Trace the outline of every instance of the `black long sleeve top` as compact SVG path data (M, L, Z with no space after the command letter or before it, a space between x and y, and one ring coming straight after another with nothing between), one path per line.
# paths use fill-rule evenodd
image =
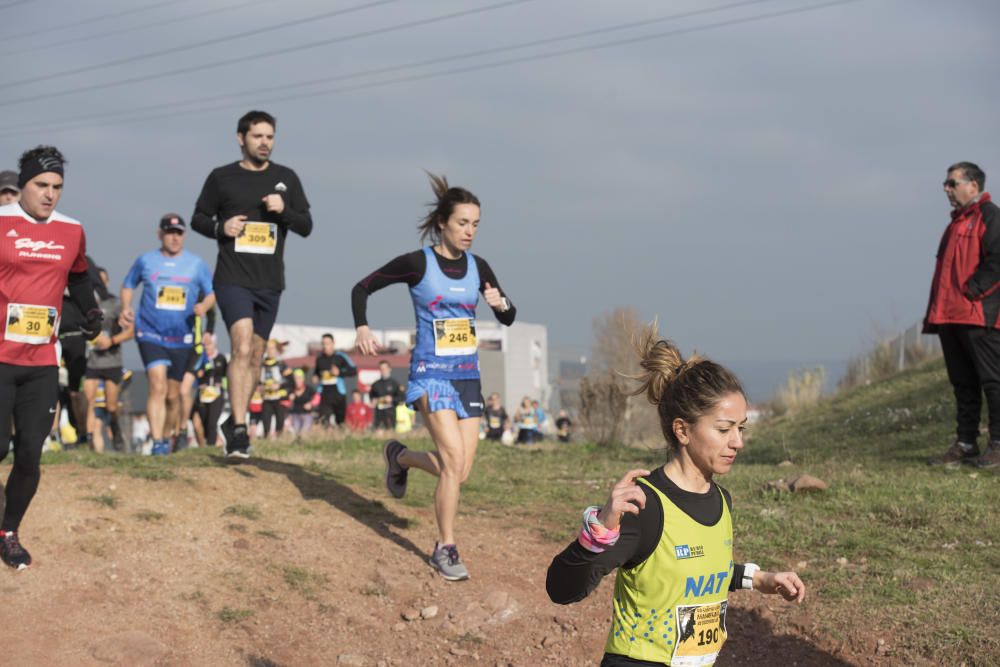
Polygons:
M398 256L357 283L352 290L351 299L355 327L367 325L367 300L371 294L392 284L404 283L411 287L415 286L423 279L426 268L426 256L422 249ZM501 287L492 269L486 261L479 256L473 255L480 277L479 293L485 291L487 282L492 287L499 289L502 297L507 299L509 308L505 311L494 310L495 317L502 324L509 326L515 321L516 309ZM456 259L445 258L435 251L434 255L442 272L451 279L461 279L465 276L468 264L464 254Z
M287 233L291 231L304 237L309 236L313 228L310 206L298 177L292 169L273 162L264 171L253 171L242 168L238 162L216 168L209 175L198 198L191 222L191 228L203 235L217 240L219 249L214 278L215 283L241 286L251 289L263 288L281 291L285 287L283 254ZM268 222L277 224L276 248L273 254L236 253L235 239L225 234L221 226L228 219L237 215L246 215L248 222ZM282 214L268 212L262 199L269 194L280 194L285 204Z

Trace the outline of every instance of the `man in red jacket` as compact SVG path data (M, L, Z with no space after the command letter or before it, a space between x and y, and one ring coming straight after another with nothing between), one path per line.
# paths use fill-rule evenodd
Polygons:
M985 174L976 164L962 161L949 167L944 191L952 207L951 220L940 243L923 333L939 333L949 379L956 398L957 438L945 453L928 461L933 465L955 465L967 462L987 469L1000 465L1000 307L1000 210L984 190ZM983 394L988 402L989 440L985 451L981 455L977 442Z

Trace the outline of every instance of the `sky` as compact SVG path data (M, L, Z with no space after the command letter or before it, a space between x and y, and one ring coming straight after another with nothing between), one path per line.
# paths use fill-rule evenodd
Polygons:
M483 201L482 221L473 251L489 261L523 321L546 324L554 345L587 346L594 318L619 306L634 306L682 346L724 361L786 364L845 359L923 318L939 238L950 218L941 186L949 163L970 159L990 174L1000 174L1000 41L1000 4L992 0L904 0L708 2L654 0L589 3L567 0L220 1L165 0L0 1L0 168L13 168L21 151L38 144L56 144L69 159L61 211L84 222L91 253L118 285L136 256L156 246L156 222L168 210L189 218L210 169L239 159L235 122L249 108L265 108L279 119L274 160L297 170L311 203L316 228L308 240L292 236L286 248L287 282L279 319L286 323L351 326L349 294L353 284L392 257L420 247L415 227L431 196L424 168L472 190ZM372 297L368 312L373 328L413 326L407 290L393 287ZM214 265L214 242L191 233L187 247Z

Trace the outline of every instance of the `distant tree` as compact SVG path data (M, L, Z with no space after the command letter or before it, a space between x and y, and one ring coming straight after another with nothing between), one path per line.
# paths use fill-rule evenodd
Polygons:
M629 378L639 373L639 360L633 341L645 325L638 311L631 307L619 307L595 319L593 323L594 339L589 372L580 385L581 423L591 439L601 445L626 444L653 433L660 433L655 414L644 398L630 395L633 383Z

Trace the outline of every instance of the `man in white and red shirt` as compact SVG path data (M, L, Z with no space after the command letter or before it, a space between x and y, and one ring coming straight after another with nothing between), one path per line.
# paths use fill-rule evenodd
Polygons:
M86 313L85 334L90 339L99 333L102 316L93 295L93 288L87 274L84 232L79 222L54 210L63 189L63 155L54 147L40 146L21 155L18 185L21 191L21 202L0 206L0 392L0 448L5 450L13 429L14 462L6 486L6 504L0 527L0 560L19 570L31 564L31 557L20 544L17 530L39 484L41 450L52 425L58 394L58 367L57 336L64 290L69 289L71 299Z

